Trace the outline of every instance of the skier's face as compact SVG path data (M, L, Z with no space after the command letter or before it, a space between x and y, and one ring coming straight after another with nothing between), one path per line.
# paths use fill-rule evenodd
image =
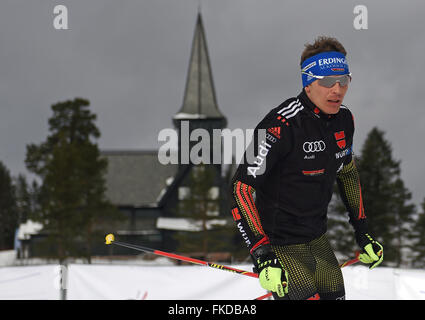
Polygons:
M330 88L325 87L320 85L318 79L309 85L305 87L306 92L311 101L323 112L327 114L334 114L338 113L349 85L341 86L339 82Z

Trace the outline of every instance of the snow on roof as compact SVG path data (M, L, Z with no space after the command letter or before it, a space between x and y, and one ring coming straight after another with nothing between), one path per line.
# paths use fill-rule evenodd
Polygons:
M197 220L185 218L178 218L158 217L156 227L159 229L175 230L184 231L202 231L202 220ZM216 225L226 225L226 219L211 219L206 222L207 229L212 229Z
M164 195L165 195L168 188L173 182L174 181L174 177L168 177L165 181L166 187L162 189L161 190L156 200L157 203L160 202L160 201Z
M178 112L174 117L174 119L205 119L208 117L204 114L194 113L190 113Z
M42 224L35 222L31 220L28 220L24 223L19 225L18 232L17 236L18 240L29 240L31 235L36 234L43 228Z

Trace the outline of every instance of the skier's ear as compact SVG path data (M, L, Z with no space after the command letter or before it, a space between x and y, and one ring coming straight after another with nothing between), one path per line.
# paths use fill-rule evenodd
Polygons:
M310 85L308 85L304 88L306 92L310 94L311 90Z

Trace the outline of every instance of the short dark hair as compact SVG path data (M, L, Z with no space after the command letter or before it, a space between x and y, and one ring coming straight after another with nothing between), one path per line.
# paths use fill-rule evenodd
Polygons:
M301 55L300 67L304 61L309 58L319 53L324 52L335 51L340 52L346 56L347 52L341 43L335 38L324 36L319 36L313 44L306 43L304 50Z

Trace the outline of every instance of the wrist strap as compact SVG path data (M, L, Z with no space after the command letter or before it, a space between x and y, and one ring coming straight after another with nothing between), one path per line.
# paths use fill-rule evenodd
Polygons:
M250 250L250 254L251 254L255 251L260 247L267 244L270 244L270 242L267 236L264 236L263 238L253 245L253 246Z

